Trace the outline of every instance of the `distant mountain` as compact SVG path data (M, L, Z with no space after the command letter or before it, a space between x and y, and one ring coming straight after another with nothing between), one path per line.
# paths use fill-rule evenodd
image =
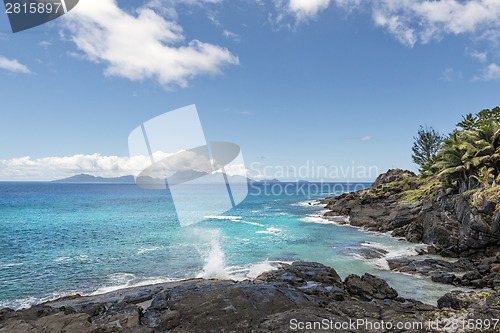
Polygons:
M126 176L110 178L98 177L86 174L77 175L62 179L53 181L59 183L134 183L135 181L134 176Z
M62 179L53 181L59 183L135 183L135 179L133 175L111 178L97 177L86 174L81 174ZM220 182L221 173L210 174L194 171L186 171L184 172L180 172L170 177L170 184L176 184L195 179L196 184L208 184ZM250 181L247 177L237 176L227 176L230 183L244 183ZM154 184L154 179L150 177L142 177L142 182L151 180Z

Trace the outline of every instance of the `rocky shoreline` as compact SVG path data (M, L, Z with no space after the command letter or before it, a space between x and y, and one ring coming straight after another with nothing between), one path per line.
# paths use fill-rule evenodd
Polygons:
M197 279L124 289L101 295L84 297L77 295L48 302L23 310L4 309L0 311L0 333L51 332L91 333L120 332L293 332L426 332L447 332L446 327L452 323L466 323L473 319L479 322L500 318L500 293L450 293L439 299L437 307L414 300L403 298L383 280L370 274L348 276L342 281L334 269L317 263L297 262L291 264L281 264L277 270L264 273L252 281L230 281ZM453 332L469 331L458 329Z
M451 193L426 191L413 173L401 170L391 170L381 175L369 189L328 198L321 201L327 210L325 218L378 232L390 232L393 236L402 237L411 242L429 244L427 250L422 250L419 256L387 260L390 270L426 276L437 282L484 290L469 293L457 291L442 296L435 306L402 297L382 279L369 274L347 276L343 281L334 269L318 263L300 262L281 264L276 270L264 273L253 280L238 281L196 279L130 288L94 296L74 295L16 311L7 308L0 310L0 333L41 332L101 333L114 332L322 332L496 332L500 331L500 247L497 237L500 233L500 210L496 210L496 203L486 199L482 200L479 208L471 204L467 192ZM362 255L377 258L384 256L384 250L371 249Z
M412 171L394 169L380 175L369 189L356 192L346 193L336 197L330 197L320 201L328 211L324 214L325 218L347 217L350 225L378 232L390 232L392 236L401 237L411 242L429 244L427 250L421 251L420 255L435 255L458 259L452 260L445 260L437 258L388 259L390 269L401 272L424 275L437 282L473 288L490 288L500 291L500 210L495 209L496 203L483 197L479 208L470 203L470 191L465 188L458 193L451 194L432 189L432 185L423 185Z

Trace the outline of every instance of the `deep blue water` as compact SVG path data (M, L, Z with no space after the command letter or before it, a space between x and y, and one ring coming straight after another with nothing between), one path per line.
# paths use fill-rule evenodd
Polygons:
M322 206L308 205L307 201L366 187L370 184L328 184L323 187L316 185L309 194L306 186L294 184L288 185L286 193L282 184L252 186L249 195L243 203L222 216L215 216L200 223L184 227L179 225L172 201L167 191L142 190L134 184L80 184L0 182L0 308L7 306L16 308L74 293L87 294L104 292L116 288L199 276L240 279L253 276L273 266L273 262L301 260L317 261L332 266L344 277L348 274L370 272L385 278L403 295L431 302L450 288L421 278L389 272L384 259L365 260L357 254L359 250L368 247L382 248L389 251L388 257L415 255L415 245L386 236L335 223L319 217ZM202 208L201 202L212 197L210 185L204 185L197 193L192 209ZM185 199L190 200L192 194L186 192Z

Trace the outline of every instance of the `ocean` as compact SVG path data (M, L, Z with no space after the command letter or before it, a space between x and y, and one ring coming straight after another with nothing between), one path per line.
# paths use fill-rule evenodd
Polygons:
M368 187L367 183L336 184L294 183L253 184L245 201L222 216L210 216L203 222L183 227L179 224L172 200L167 191L141 189L134 184L80 184L37 182L0 182L0 307L22 308L48 300L77 293L83 295L97 294L121 288L197 277L241 280L254 277L263 272L275 268L277 262L292 262L297 260L316 261L332 267L344 278L350 274L362 274L366 272L382 277L403 296L435 304L438 297L455 287L435 283L425 278L388 271L386 258L417 256L416 249L424 246L327 220L321 217L323 207L315 204L318 199ZM201 208L213 198L210 184L204 184L198 189L195 197L186 192L184 199L193 203L193 209ZM379 249L387 252L383 258L366 259L363 255L368 249Z

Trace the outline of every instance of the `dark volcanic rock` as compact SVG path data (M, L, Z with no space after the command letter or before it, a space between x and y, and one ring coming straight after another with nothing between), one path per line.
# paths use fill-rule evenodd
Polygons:
M451 267L446 263L426 262L415 260L410 262L398 261L389 262L391 269L430 276L435 282L461 284L478 288L482 286L495 287L494 281L500 286L500 278L491 275L493 265L499 264L497 257L500 252L500 210L495 212L496 204L484 197L480 210L471 206L466 193L447 194L442 190L438 190L431 196L416 200L410 200L405 195L421 186L422 182L410 171L396 169L380 175L369 189L345 194L331 198L327 198L321 201L329 211L324 216L347 216L351 225L381 232L392 232L393 236L402 237L411 242L430 244L429 254L438 254L444 257L466 258L467 263L461 262L462 268L458 265ZM456 278L454 272L464 272L469 271L478 273L482 277L460 279ZM485 256L492 259L477 265L477 261ZM497 269L500 272L500 265Z
M321 331L342 332L374 332L370 326L381 322L402 323L423 323L423 328L409 329L403 332L444 332L444 330L430 328L427 323L441 313L438 308L416 301L404 299L382 279L369 274L361 276L351 275L342 281L334 269L317 263L297 262L291 265L282 264L281 268L261 275L253 281L229 281L196 279L120 290L101 295L85 297L68 297L49 302L23 310L15 311L8 309L0 310L0 333L34 333L38 332L99 333L123 332L132 333L183 332L317 332ZM439 305L448 318L499 318L499 294L493 293L487 295L449 293L439 300ZM376 332L395 332L391 328L384 327ZM364 324L353 327L348 323L360 321ZM349 326L334 326L341 323Z
M478 292L464 293L455 291L446 294L438 300L438 308L445 310L455 310L454 313L459 315L454 317L464 322L474 322L481 323L492 322L500 318L500 293L495 291L479 293ZM490 328L496 326L494 330L489 330L485 327L476 330L472 329L464 330L464 332L480 331L485 332L489 332L498 331L498 325L490 325Z
M315 282L327 285L342 287L342 282L340 277L334 269L318 263L302 262L295 262L291 265L287 266L287 270L278 270L266 272L257 277L255 281L256 282L264 281L274 283L278 282L290 284L293 286L303 287L309 282Z
M390 269L396 271L413 274L418 274L429 277L435 282L447 284L452 284L458 286L468 286L474 288L482 288L485 286L495 287L495 283L500 277L496 271L500 271L500 265L495 263L490 263L491 266L486 265L477 260L464 258L461 258L455 261L448 261L428 258L420 260L418 256L414 258L409 258L387 259L388 264Z
M421 242L434 245L438 249L438 253L444 256L482 257L487 252L494 254L500 249L500 211L496 212L492 219L490 227L484 217L488 214L493 214L495 206L493 202L484 199L482 208L478 210L470 206L463 194L448 195L441 191L437 196L413 202L406 202L401 200L403 192L419 188L418 178L410 171L395 169L379 176L370 189L351 193L346 193L336 197L325 199L321 201L329 211L324 216L348 216L352 226L366 227L372 230L382 232L393 231L393 235L403 237L412 242Z
M465 285L460 281L465 278L458 279L455 274L461 272L465 272L471 269L475 269L474 262L467 259L461 259L454 262L450 262L443 260L426 258L428 259L388 259L387 261L390 269L396 271L414 274L418 274L430 277L432 281L446 284ZM474 274L475 278L479 273L476 271L472 271L464 274L466 280L470 280L467 276L467 274Z
M420 307L418 316L423 316L436 308L402 298L383 280L368 273L362 276L350 275L344 283L334 269L317 263L297 262L291 265L284 264L277 270L265 273L254 280L241 282L197 279L127 289L90 297L67 297L24 310L15 311L4 309L0 311L0 333L35 332L70 332L74 333L87 332L255 332L290 331L290 320L313 321L328 318L332 320L347 321L351 318L364 318L368 320L389 320Z
M440 298L438 300L437 304L440 309L445 308L452 308L456 310L460 310L465 307L468 303L471 297L471 296L457 291L453 291L451 292L446 294Z
M366 273L361 277L354 275L349 275L345 280L346 288L350 295L362 299L360 300L370 301L375 298L378 299L394 299L398 297L398 293L388 285L386 281L367 273Z
M388 252L389 251L387 251L383 249L367 247L359 247L357 248L352 249L353 253L358 255L366 259L376 259L385 257Z
M402 181L407 178L410 177L414 177L417 175L416 174L412 172L407 170L395 169L391 169L386 172L387 173L380 174L372 185L371 187L373 188L377 188L384 185L394 182L398 181Z
M432 281L446 284L450 284L454 282L456 280L456 276L454 274L450 273L445 273L437 272L439 273L435 273L431 274L431 277Z

